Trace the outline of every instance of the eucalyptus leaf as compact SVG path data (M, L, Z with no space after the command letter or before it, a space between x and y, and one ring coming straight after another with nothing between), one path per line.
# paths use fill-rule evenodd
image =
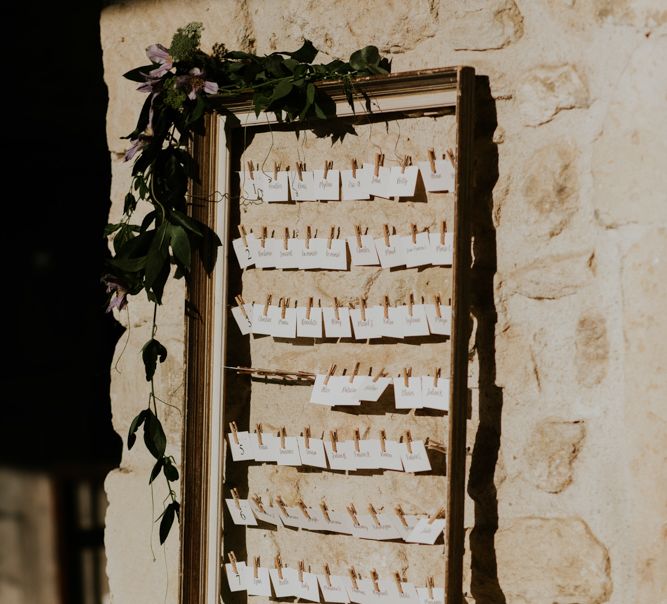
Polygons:
M155 459L159 459L163 457L166 449L166 437L161 422L153 412L149 410L148 411L144 425L144 442L149 452L153 455Z

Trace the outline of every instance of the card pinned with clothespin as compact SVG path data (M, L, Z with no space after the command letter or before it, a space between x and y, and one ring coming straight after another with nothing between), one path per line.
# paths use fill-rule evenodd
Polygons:
M232 421L229 424L230 431L228 435L228 442L233 461L248 461L256 459L253 445L251 440L250 435L247 431L238 431L236 423Z
M319 269L325 261L327 240L323 238L315 237L316 233L310 225L305 227L300 250L299 269L306 270L315 269Z
M382 320L380 326L380 332L383 338L384 337L403 339L403 310L399 307L391 306L389 298L386 294L383 298L382 309Z
M246 170L237 172L239 179L241 195L244 200L251 201L258 201L264 199L264 190L266 185L266 181L262 172L258 171L252 161L248 160L246 163Z
M279 299L278 310L275 317L271 335L276 338L295 339L297 330L297 310L293 307L289 307L289 299L284 297Z
M251 565L246 567L244 571L246 579L247 591L249 595L254 595L267 597L271 597L271 585L269 573L269 569L260 566L260 560L259 556L253 556Z
M257 526L257 521L252 511L252 509L247 499L240 499L237 491L234 487L231 491L232 498L225 499L229 512L235 525Z
M378 511L372 504L368 504L368 509L372 522L370 523L368 531L368 538L376 540L390 540L399 539L400 535L391 522L388 515Z
M238 225L240 237L233 240L232 245L239 264L240 268L244 269L255 264L254 250L256 249L256 240L253 234L247 232L244 225Z
M401 505L396 505L393 514L389 513L388 516L389 520L397 531L402 539L405 540L410 534L419 521L423 516L405 513Z
M359 395L361 400L374 402L378 400L391 382L391 378L388 377L383 366L382 368L372 371L364 382L360 390Z
M353 458L357 469L377 469L379 466L379 449L378 444L373 441L368 441L361 438L361 433L359 428L355 428L353 435Z
M417 409L423 407L422 401L421 382L421 377L412 377L412 368L403 368L400 376L393 379L394 389L395 405L397 409Z
M280 247L281 242L276 240L269 236L269 230L267 226L262 226L258 231L254 240L249 240L253 256L255 260L255 267L263 269L276 268L276 259L277 251Z
M410 430L407 430L403 437L401 458L405 472L416 472L431 471L431 466L423 440L413 440Z
M445 604L445 599L444 588L435 587L433 577L428 577L426 587L418 587L417 590L420 604Z
M278 449L279 444L275 436L269 433L263 431L262 424L258 423L256 426L256 431L250 435L252 445L254 449L256 461L265 462L273 462L277 461Z
M401 307L403 330L404 337L413 337L426 336L430 334L425 309L423 303L415 303L414 294L410 293L405 305Z
M322 309L319 305L315 306L313 297L307 297L305 306L301 305L297 306L296 313L297 337L310 338L322 338L323 334L322 315Z
M370 439L366 441L370 446L377 447L378 453L378 463L377 467L386 470L403 471L403 467L401 459L402 449L401 445L396 441L387 439L386 431L381 429L377 441Z
M433 296L433 304L426 304L425 307L430 333L451 336L451 306L443 304L441 296L437 294Z
M346 603L350 602L347 592L346 586L343 577L332 574L328 562L323 565L323 574L317 575L320 588L325 602L338 603Z
M302 514L301 521L301 528L308 530L314 531L327 530L326 524L319 509L309 506L301 498L297 500L297 505Z
M282 229L282 239L272 239L272 244L276 249L274 250L275 260L275 267L281 269L295 269L299 268L299 264L301 257L301 250L303 246L303 241L296 237L291 236L290 230L287 226Z
M375 197L391 198L392 195L389 191L391 173L390 168L384 166L384 154L380 153L376 153L373 161L367 162L364 164L372 168L372 171L369 186L369 193Z
M292 528L302 528L302 514L297 506L287 506L281 495L276 495L274 500L279 512L278 517L284 526Z
M374 241L372 236L367 234L364 236L361 225L355 225L354 230L354 236L346 237L350 253L352 265L359 266L375 266L379 265L379 261Z
M331 270L348 270L347 248L345 239L338 239L336 236L338 230L336 226L332 225L329 230L329 234L327 239L323 258L320 265L322 269Z
M345 534L352 534L352 521L347 513L330 510L325 500L322 500L319 505L322 519L322 529L331 532Z
M352 371L343 375L332 379L334 391L335 405L342 406L355 406L360 405L359 391L362 386L364 379L358 375L360 363L356 362Z
M264 171L265 186L264 187L264 200L269 203L274 202L285 202L289 200L289 183L288 172L280 170L281 166L278 162L274 162L272 169Z
M329 439L325 439L324 444L329 466L333 470L356 470L356 465L354 462L354 445L352 441L348 440L343 441L339 440L337 430L329 430Z
M296 596L301 599L313 602L320 602L318 582L317 575L306 570L305 561L300 561L297 575Z
M324 448L324 444L321 438L312 438L310 431L310 427L306 427L302 436L297 437L297 441L302 464L315 467L323 468L327 468L326 456Z
M450 159L437 159L433 147L427 150L428 160L418 162L419 169L424 183L425 191L430 192L440 191L443 192L450 192L454 191L455 181L455 172L454 167Z
M324 163L324 168L320 170L314 170L314 183L317 199L321 201L340 201L340 171L333 169L333 161L327 159Z
M236 322L243 336L253 333L253 325L252 321L253 313L253 304L246 304L241 296L237 295L235 299L238 306L231 308L232 315Z
M330 338L347 338L352 337L349 309L348 307L341 306L338 299L334 297L333 306L323 308L323 321L325 333L325 337Z
M434 544L438 538L443 533L445 526L445 508L441 507L427 517L422 517L405 540L411 543Z
M350 317L354 333L355 339L360 340L372 339L381 337L381 333L380 328L382 320L382 307L378 306L374 306L368 307L365 298L359 298L357 307L350 310Z
M295 569L289 568L284 566L280 555L277 555L274 560L274 568L268 570L269 572L274 591L277 598L292 597L296 595L296 590L297 574Z
M285 427L282 427L279 432L278 439L279 446L278 449L277 461L278 465L295 466L301 466L302 462L300 456L297 438L293 436L287 436Z
M382 268L392 268L406 265L403 237L396 234L391 234L389 224L383 224L383 236L374 240L376 251Z
M453 244L454 240L453 233L447 231L447 225L445 220L439 221L438 232L429 233L429 239L431 250L431 264L437 266L451 266L453 262Z
M406 267L409 268L430 265L432 257L430 241L428 232L419 230L416 224L410 224L410 234L401 238L404 253Z
M257 520L274 525L280 525L281 523L278 510L272 506L264 504L262 500L258 495L254 494L249 499L251 509Z
M449 392L450 380L447 378L443 378L441 368L438 367L433 370L433 376L424 376L421 378L422 382L422 397L423 407L428 408L442 410L448 410L449 404Z
M359 167L356 159L351 159L351 168L346 170L341 170L341 181L342 185L341 192L341 196L343 200L368 200L370 197L370 184L372 173L371 168L366 165Z
M334 385L332 382L332 378L334 375L337 367L335 363L332 363L329 368L326 374L320 374L316 375L315 382L311 392L310 403L328 406L332 406L336 403Z
M393 573L393 581L389 586L389 592L394 602L399 602L402 604L419 604L419 596L413 583L403 581L400 573L397 571Z
M295 170L289 172L289 178L290 196L292 200L297 202L306 201L317 201L317 196L314 181L314 177L312 171L307 171L305 164L297 161Z
M362 579L360 575L356 572L355 568L351 567L348 572L348 576L344 579L350 601L356 604L369 604L371 601L373 589L372 582L368 579Z
M400 159L399 165L391 168L389 180L388 193L393 196L405 198L414 196L418 174L419 170L417 166L412 164L412 156L405 156Z
M272 294L268 293L263 303L254 303L253 308L252 322L253 326L253 334L258 335L273 335L277 319L280 313L280 307L271 304L273 299Z
M230 591L235 592L247 590L245 573L246 565L245 561L237 561L236 557L233 551L229 551L228 556L229 562L224 564L228 583Z

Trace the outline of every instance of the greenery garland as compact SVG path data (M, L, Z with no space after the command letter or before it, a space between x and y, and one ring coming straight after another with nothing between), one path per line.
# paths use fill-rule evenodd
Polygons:
M142 84L137 89L149 94L141 110L135 130L126 137L132 144L125 156L126 161L133 160L132 179L120 222L107 225L105 234L112 239L113 255L107 262L104 279L109 297L108 311L125 308L128 296L145 291L153 305L152 334L141 350L149 390L147 405L131 422L127 439L128 450L132 448L142 426L144 443L156 461L149 478L149 485L162 474L168 487L159 527L160 544L164 543L181 508L173 485L179 478L174 457L166 455L166 436L159 416L155 382L156 367L167 359L167 349L157 338L157 313L168 277L187 278L191 270L193 251L201 249L206 241L221 246L218 236L204 224L188 216L188 182L198 178L198 167L189 150L193 135L204 132L204 114L213 111L225 112L225 99L231 96L252 92L254 112L273 112L280 121L300 121L319 134L333 134L324 123L336 115L335 102L315 82L326 80L342 80L348 102L352 105L354 93L352 77L387 74L391 66L388 59L381 57L376 47L368 46L353 53L347 63L338 59L325 64L313 64L318 51L308 39L295 52L275 52L264 56L238 51L228 51L223 44L215 44L210 55L200 49L202 24L195 22L177 30L168 49L158 43L146 48L151 64L128 71L124 77ZM150 204L149 210L140 220L132 221L140 201Z

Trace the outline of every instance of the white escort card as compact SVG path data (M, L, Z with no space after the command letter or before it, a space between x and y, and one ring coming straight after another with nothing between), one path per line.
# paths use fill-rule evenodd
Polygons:
M432 594L429 594L429 590L426 586L422 588L417 588L417 592L419 597L420 604L445 604L445 599L444 588L435 588L435 587L431 589Z
M310 403L329 406L333 406L336 401L335 397L336 393L332 381L332 376L326 375L316 375L315 382L311 392Z
M352 336L349 309L346 307L338 307L337 312L335 308L329 307L322 308L325 334L327 338L343 338Z
M433 544L442 533L445 527L445 519L437 519L431 520L427 517L422 517L404 541L411 543Z
M277 438L271 434L263 433L261 435L261 444L257 432L253 432L250 436L251 442L254 452L256 461L265 462L273 462L277 461L279 443Z
M382 448L382 444L379 440L378 443L380 450L378 468L382 469L399 471L403 471L402 454L403 448L399 442L388 440L384 440L384 451Z
M381 336L403 339L404 335L404 311L399 307L392 307L388 306L383 308L383 313L380 328L380 332Z
M402 244L404 252L406 268L410 268L428 265L431 264L433 254L429 238L429 234L425 231L420 233L416 233L414 237L410 235L402 237Z
M257 242L253 234L247 234L245 240L241 237L233 240L232 245L239 264L240 268L244 269L255 264L255 258L252 251L257 247Z
M418 174L419 170L417 166L407 166L403 168L399 166L391 167L388 191L390 195L400 197L410 197L414 196Z
M295 506L279 506L279 518L284 526L294 528L301 528L303 515L300 509Z
M343 577L329 574L327 575L319 575L318 573L317 577L324 601L332 603L346 603L350 602L345 583Z
M289 171L289 186L291 199L298 202L303 201L317 201L317 195L314 183L314 177L312 172L308 171L302 171L300 177L298 171Z
M308 446L306 446L306 438L302 436L297 438L299 452L303 465L312 466L322 468L327 468L326 456L323 441L318 438L308 438Z
M263 199L267 202L284 202L289 200L289 191L288 172L284 171L278 171L274 172L266 173L263 174L265 182L263 192Z
M297 337L312 338L322 338L323 333L322 314L322 308L312 306L309 308L300 306L296 308L296 329Z
M276 507L262 505L261 509L256 501L250 500L250 506L257 520L274 525L282 525L279 516L279 512Z
M277 568L269 569L270 576L274 591L277 598L291 597L296 595L297 571L294 569L286 567L282 567L279 572Z
M345 241L344 239L327 239L320 268L330 270L348 270L347 253L347 249Z
M427 317L430 334L451 335L451 307L439 304L437 310L435 304L426 304L424 306Z
M317 577L315 574L308 572L302 572L300 574L297 570L296 594L295 592L296 597L313 602L320 602L319 591Z
M257 521L248 500L234 499L225 499L229 512L235 525L257 526Z
M337 441L335 449L330 439L324 441L325 449L330 468L333 470L356 470L356 466L354 460L354 445L353 441Z
M272 330L271 336L278 338L294 339L297 334L297 309L278 306L274 312ZM274 308L275 307L270 307L269 313Z
M350 170L342 170L340 174L341 176L341 196L343 200L368 200L370 197L370 185L372 174L372 168L365 166L362 168L357 168L356 171Z
M380 444L378 440L360 440L353 440L354 447L353 450L353 458L357 469L378 469L380 466Z
M347 237L346 240L350 251L351 261L352 265L359 266L375 266L379 264L379 261L373 237L370 235L361 235L358 239L357 236Z
M242 334L247 335L253 333L253 325L252 321L253 313L253 304L243 304L236 307L232 307L231 312Z
M355 339L360 340L372 339L381 337L380 326L383 315L383 309L379 306L366 307L364 314L360 309L350 309L350 317L354 333Z
M302 242L303 244L300 250L299 269L305 270L312 269L319 269L325 260L325 252L327 243L327 239L317 238L307 238Z
M225 564L225 570L230 591L234 592L243 591L247 589L245 572L246 566L245 562L235 562L236 570L234 570L234 566L230 563Z
M243 570L245 577L246 588L249 595L253 595L269 597L271 596L271 583L268 568L250 566L246 566Z
M269 238L264 239L257 239L248 241L252 254L255 260L255 266L258 268L276 268L276 254L279 247L277 241Z
M429 240L431 251L431 256L430 261L432 265L437 266L439 265L446 266L452 265L453 261L453 249L454 237L453 233L429 233Z
M361 400L374 402L378 401L381 396L391 382L391 378L387 377L379 377L367 377L364 382L359 391L359 396Z
M347 513L328 510L324 513L323 511L323 518L322 523L323 529L332 532L352 535L353 529L352 521Z
M352 579L346 576L345 583L350 601L356 604L368 604L373 588L372 584L370 580L357 578L356 581L352 581Z
M266 181L263 174L255 171L251 172L246 171L236 172L239 176L240 182L240 187L243 198L249 201L264 200L264 189L266 185Z
M234 433L229 433L228 436L229 447L231 452L233 461L249 461L255 459L255 453L250 434L246 430Z
M253 333L257 335L273 335L276 322L276 319L280 312L279 307L275 306L255 303L253 306L252 321L253 329Z
M447 410L449 403L449 393L450 379L440 377L436 380L430 376L424 376L421 378L422 384L421 388L422 396L422 407L441 410Z
M278 442L277 461L278 465L297 466L301 466L302 462L299 451L298 443L296 437L282 437L284 438L277 437Z
M339 170L329 169L325 175L325 170L314 170L313 173L315 190L317 199L323 201L336 201L340 200L340 174Z
M400 581L400 591L399 588L399 582L397 581L389 586L390 593L394 602L402 604L420 604L419 597L414 584Z
M396 409L417 409L423 407L422 400L422 382L421 377L408 377L406 385L406 380L403 376L393 379L395 402Z
M400 516L397 514L389 514L389 520L404 541L405 541L419 521L424 516L420 515L404 514Z
M270 241L270 245L273 249L273 256L275 264L275 268L286 269L295 269L299 268L299 264L301 257L301 253L303 246L303 240L293 237L289 237L282 240L275 239Z
M419 169L424 183L425 191L430 192L444 191L449 192L454 191L455 181L455 171L450 159L443 159L441 160L435 160L435 171L433 171L429 161L424 161L418 162Z
M426 336L430 334L424 305L420 304L413 304L411 307L408 305L401 307L403 314L403 335L406 337L421 336Z
M405 251L404 247L403 236L397 235L389 235L388 240L389 245L387 245L387 239L384 237L375 239L374 242L379 261L382 268L393 268L406 265Z
M401 458L405 472L414 472L431 471L431 465L423 441L412 441L409 449L406 443L401 443L402 447Z
M378 170L378 175L376 176L373 167L375 163L371 162L364 165L369 165L371 172L369 187L370 194L376 197L391 198L392 194L390 191L391 171L389 167L380 166Z

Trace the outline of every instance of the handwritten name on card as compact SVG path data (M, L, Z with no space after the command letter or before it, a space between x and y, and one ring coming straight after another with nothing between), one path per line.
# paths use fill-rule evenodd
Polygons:
M388 190L390 195L400 197L410 197L414 196L418 174L419 170L417 166L407 166L402 170L400 166L391 167Z
M429 233L429 239L431 250L431 264L437 266L439 265L448 266L452 265L453 259L453 244L454 238L453 233L444 233L444 243L441 243L441 237L440 233Z
M420 604L418 594L414 584L406 582L401 582L401 588L399 591L397 583L393 583L389 586L390 592L392 595L394 602L402 604Z
M295 308L285 308L284 310L280 307L275 307L278 309L274 312L272 332L272 335L277 338L282 338L293 339L296 337L297 327L297 314Z
M414 304L412 307L412 313L410 309L407 305L400 308L403 310L403 333L405 337L426 336L430 334L425 310L423 304Z
M408 514L403 514L402 519L395 513L393 514L388 514L389 520L397 531L402 539L405 540L410 534L419 521L423 516Z
M301 253L303 246L303 240L296 238L287 238L287 247L285 247L285 240L273 240L273 248L275 267L282 269L295 269L299 268L299 263L301 259Z
M233 240L232 245L239 264L240 268L244 269L255 264L255 259L252 250L257 247L255 246L256 241L254 235L250 234L246 234L246 241L247 245L244 243L243 238L238 238Z
M445 597L443 588L432 588L432 597L429 597L429 591L427 587L417 588L417 592L419 597L420 604L445 604Z
M375 163L369 162L363 165L368 165L371 171L371 175L369 185L369 191L373 196L386 198L390 198L392 194L390 191L390 186L391 172L389 167L379 167L378 174L379 175L375 176L373 167Z
M405 253L403 241L403 237L399 235L389 235L389 245L387 245L384 237L375 239L374 241L377 254L382 268L392 268L406 265Z
M263 246L261 238L248 241L252 254L255 260L255 266L262 269L275 268L276 266L276 250L279 249L279 242L270 238L265 238Z
M340 200L340 172L337 170L332 170L328 170L326 178L324 178L324 170L314 170L313 172L316 195L318 200L327 201L336 201Z
M358 241L356 236L351 237L347 237L347 241L350 252L352 264L356 266L375 266L379 264L379 261L374 241L372 235L361 235L361 246L358 245Z
M271 596L271 586L269 572L268 568L258 567L256 577L253 567L246 566L244 569L245 581L248 595L253 595L269 597Z
M422 408L421 377L408 377L406 386L404 377L398 377L393 380L394 387L395 405L397 409L415 409Z
M352 170L341 170L341 196L343 200L368 200L370 197L370 182L372 174L372 170L367 167L362 168L357 168L355 177Z
M352 582L350 578L346 577L345 579L345 583L349 598L354 604L368 604L371 592L374 590L370 580L357 578L356 585Z
M449 306L439 305L440 317L436 311L436 307L433 303L424 305L427 317L429 328L431 334L451 335L451 307Z
M278 465L297 466L301 466L302 464L298 446L297 437L287 437L283 438L285 446L281 447L281 437L277 438L279 446L278 445L277 460Z
M336 401L335 395L336 391L333 385L331 376L327 381L327 375L317 375L311 392L310 403L321 405L330 406L334 405Z
M247 335L253 333L253 325L252 321L253 313L253 304L243 304L243 312L240 307L232 307L231 312L242 334Z
M352 336L349 309L341 307L338 308L338 317L336 317L335 309L330 307L325 307L323 310L323 318L325 334L327 338L343 338Z
M284 171L278 171L275 175L275 179L273 173L267 173L263 175L265 180L264 193L264 200L267 202L283 202L289 200L289 190L288 173Z
M296 592L296 596L301 599L307 600L313 602L320 602L317 577L314 573L304 572L302 574L302 578L299 582L297 575Z
M279 513L277 509L271 506L262 506L263 511L259 509L258 505L254 501L250 501L250 505L254 515L257 520L270 524L275 525L281 525L281 522L279 518Z
M380 328L380 324L383 314L382 308L378 306L375 306L366 308L365 313L363 317L360 309L351 309L350 314L351 322L353 327L355 339L360 340L379 338L381 337Z
M326 240L323 257L321 261L321 268L329 270L348 270L347 251L345 240L331 239L333 240Z
M278 569L269 569L271 581L276 597L280 598L287 597L291 597L296 595L297 571L294 569L285 567L281 569L281 573L279 573Z
M350 601L348 596L347 591L343 577L332 575L327 576L323 575L317 575L320 588L325 602L336 603L347 603Z
M253 513L248 500L225 499L229 512L235 525L257 526L257 521Z
M279 307L269 305L265 312L265 304L254 303L252 317L253 333L255 334L264 335L273 335L276 319L280 311Z
M416 233L414 241L412 235L403 236L402 241L405 257L405 263L407 268L422 266L431 264L432 256L431 247L429 239L429 234L426 232Z
M383 337L389 337L403 339L404 335L404 314L403 309L395 307L386 307L386 315L383 307L383 314L380 326L380 332Z
M431 471L431 465L423 441L419 440L420 441L412 441L410 451L405 443L401 443L402 449L401 458L405 472L414 472Z
M247 461L254 460L255 456L254 450L250 435L247 431L237 431L236 436L238 442L237 444L232 433L228 433L228 442L233 461Z
M289 177L290 195L292 200L297 202L306 201L317 201L317 196L314 181L313 173L309 171L302 171L301 175L301 179L296 171L289 171Z
M430 522L428 517L422 517L405 540L410 543L433 544L442 533L445 527L445 519L436 519Z
M302 464L315 467L323 468L327 468L326 456L324 448L324 444L322 440L318 438L308 438L308 447L306 447L305 438L303 437L297 437L298 446Z
M391 378L385 377L381 377L376 380L372 377L367 377L359 391L360 400L376 402L386 389L391 382Z
M449 379L440 377L435 385L432 376L422 376L422 397L423 407L428 408L442 410L447 410L449 405L449 393L450 383Z
M300 250L299 268L303 270L314 269L320 268L325 259L325 253L327 240L319 238L309 238L311 239L301 241L303 244Z
M354 445L352 441L338 441L336 445L336 451L334 451L332 444L330 440L324 440L325 449L330 468L334 470L357 470L354 460Z
M247 589L245 577L245 572L246 566L245 562L236 562L236 568L238 572L235 572L231 563L225 563L225 570L230 591L234 592L243 591Z
M311 307L309 312L306 307L299 306L296 310L296 329L298 337L311 338L322 338L323 333L322 324L322 309L319 307Z
M402 445L396 441L386 440L384 442L384 451L379 440L378 445L380 449L378 468L399 471L403 471L403 466L401 457L402 453Z
M277 461L278 449L279 444L275 436L265 433L262 434L262 441L260 445L257 433L255 432L250 435L251 441L255 455L255 460L262 462L273 462Z
M454 191L455 183L455 174L454 167L448 159L435 160L436 171L432 172L429 161L418 162L418 166L424 183L425 189L428 192L445 191Z

